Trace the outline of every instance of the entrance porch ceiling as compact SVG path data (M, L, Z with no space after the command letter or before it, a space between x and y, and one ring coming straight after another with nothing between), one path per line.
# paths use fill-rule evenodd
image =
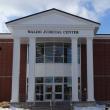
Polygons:
M71 38L63 37L65 38L52 37L50 38L49 36L48 38L46 37L47 38L43 37L38 38L40 37L37 38L36 36L36 42L40 42L38 43L43 42L63 42L70 43L71 42ZM24 44L28 44L29 42L29 38L21 37L20 40L21 38L21 43ZM78 44L86 44L86 38L78 38Z

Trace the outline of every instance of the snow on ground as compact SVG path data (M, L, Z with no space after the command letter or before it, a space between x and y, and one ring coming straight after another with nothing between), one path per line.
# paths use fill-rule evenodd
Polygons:
M28 110L30 109L18 108L13 107L9 108L0 108L0 110Z
M105 110L105 107L75 107L74 110Z
M103 107L74 107L74 110L105 110L105 109L104 105ZM0 110L29 110L31 109L18 108L13 107L9 108L0 108ZM109 110L110 110L110 108L106 109Z

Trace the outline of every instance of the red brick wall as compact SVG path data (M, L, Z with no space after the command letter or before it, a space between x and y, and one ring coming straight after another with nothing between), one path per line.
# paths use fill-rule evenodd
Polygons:
M0 101L10 101L11 99L11 88L12 72L12 63L13 47L13 40L11 39L0 39ZM24 44L22 44L21 47L21 52L20 65L21 63L20 68L20 87L19 91L20 95L20 101L25 101L26 95L26 88L25 90L26 86L26 62L27 46Z
M1 39L3 40L0 39L0 101L5 101L3 100L9 101L11 96L11 83L12 69L12 57L13 45L12 40L5 40Z
M93 48L94 54L94 83L95 89L94 91L95 95L95 99L98 100L105 101L110 100L110 40L106 40L102 39L98 40L95 39L94 42L94 50ZM12 62L13 44L13 40L5 39L0 39L0 101L5 101L3 100L10 101L11 97L11 85L12 67ZM20 96L20 101L25 101L26 95L26 59L26 54L27 52L26 45L21 45L21 58L20 62L21 66L20 67L20 90L19 88ZM84 91L83 89L86 88L87 88L87 74L86 51L86 45L82 45L81 48L82 53L81 56L81 66L82 76L81 74L82 79L82 92ZM81 94L84 95L86 98L86 94Z
M19 91L20 99L21 103L23 101L24 102L26 98L26 67L27 61L26 63L27 57L27 45L24 44L24 46L22 43L21 48L21 52L20 65L20 87Z
M96 38L93 42L94 45L93 50L93 58L94 62L93 60L94 66L94 88L95 86L94 91L95 99L98 101L110 101L110 40L104 39L97 39L96 41ZM82 81L81 79L82 83L82 97L86 97L86 94L84 92L84 88L87 88L87 67L86 50L86 45L82 45L81 48L81 72L82 76L81 74Z
M87 62L86 55L87 57L86 52L86 45L81 45L81 88L82 94L81 98L82 96L82 101L85 101L87 98Z
M98 40L98 39L96 40L95 38L94 43L94 80L95 92L94 90L95 95L95 99L97 100L106 101L110 101L110 40L102 39Z

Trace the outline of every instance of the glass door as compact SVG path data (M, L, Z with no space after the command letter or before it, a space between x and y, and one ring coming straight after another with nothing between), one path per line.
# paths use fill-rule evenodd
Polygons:
M45 95L45 100L48 101L62 101L63 99L63 85L61 84L52 84L54 85L50 84L46 84L45 87L45 93L44 91Z
M35 80L35 100L38 101L60 101L67 100L71 100L71 95L72 97L71 92L72 90L71 85L72 87L71 82L72 82L71 77L43 77L45 78L41 77L37 77Z
M54 92L53 85L53 77L45 77L45 81L43 82L45 82L44 89L44 100L47 101L53 100L53 90Z
M54 96L54 100L57 101L62 101L63 99L63 95L64 97L63 92L63 85L61 84L55 84L54 87L55 91L54 94L55 92Z
M35 91L35 99L38 101L43 101L43 84L38 84L37 86L36 84Z
M44 93L44 86L43 82L44 82L42 77L39 77L35 78L35 100L38 101L43 101L44 97L43 95Z
M51 77L47 77L45 78L45 82L44 91L45 101L61 101L65 98L63 98L64 94L63 95L64 91L63 93L64 87L63 78L61 77L53 77L55 78Z
M45 93L44 91L45 95L45 101L49 101L53 99L53 85L51 84L46 84L45 87Z
M64 81L63 77L54 77L54 90L55 94L54 97L56 101L60 101L64 100L64 96L63 98L64 94L64 83L63 79Z

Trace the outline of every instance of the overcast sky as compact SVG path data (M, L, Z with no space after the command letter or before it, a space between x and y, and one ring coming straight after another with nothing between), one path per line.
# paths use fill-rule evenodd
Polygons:
M100 22L102 24L100 29L99 32L100 33L109 33L110 35L110 0L0 0L0 32L8 32L8 31L5 25L5 22L21 17L25 16L42 11L53 8L61 9L62 10L79 16L96 21Z

